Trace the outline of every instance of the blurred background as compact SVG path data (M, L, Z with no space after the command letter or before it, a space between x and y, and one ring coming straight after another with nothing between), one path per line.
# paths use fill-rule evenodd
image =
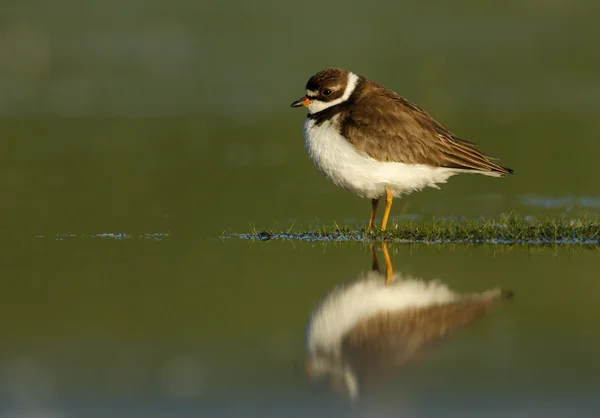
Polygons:
M338 66L368 77L414 101L460 137L473 141L517 174L501 180L472 176L452 179L442 190L430 189L394 202L392 220L515 215L535 217L597 218L600 208L596 179L600 145L596 132L600 106L599 2L588 0L529 0L497 2L332 2L109 0L3 0L0 15L0 233L0 416L127 416L248 415L364 414L464 414L502 406L514 411L561 417L577 405L582 416L600 406L588 395L600 389L594 354L600 349L600 338L590 322L599 313L593 299L600 260L596 253L557 249L546 251L414 246L391 248L399 269L429 280L439 276L457 290L473 291L501 285L513 287L525 300L485 321L444 350L408 382L401 379L365 410L346 410L311 394L302 376L304 325L314 304L329 288L371 266L366 245L337 246L282 243L255 244L217 239L222 233L277 228L305 228L336 223L359 227L367 222L371 205L324 180L306 155L301 134L305 112L288 106L302 94L308 77L327 66Z

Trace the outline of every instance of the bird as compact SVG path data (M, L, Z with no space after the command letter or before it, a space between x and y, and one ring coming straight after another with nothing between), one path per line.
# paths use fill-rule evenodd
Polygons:
M372 270L358 275L355 280L335 286L320 300L310 314L306 329L306 347L308 358L305 369L309 381L316 385L325 385L336 392L346 395L352 402L357 400L363 388L374 386L393 371L417 363L432 344L447 337L455 331L472 323L481 318L500 302L513 299L513 291L496 288L474 293L457 293L439 280L428 281L399 272L394 273L391 279L380 272L375 257ZM385 255L388 249L382 243L382 249Z
M337 68L327 68L310 77L305 87L305 95L292 103L291 107L307 107L308 113L304 125L304 143L310 157L318 169L336 185L361 197L371 199L371 213L366 232L370 232L374 225L379 201L385 198L385 207L381 223L381 230L386 230L393 198L429 187L436 188L456 174L469 173L500 177L513 173L512 169L493 163L493 158L476 149L476 144L457 137L420 107L383 86L353 72Z

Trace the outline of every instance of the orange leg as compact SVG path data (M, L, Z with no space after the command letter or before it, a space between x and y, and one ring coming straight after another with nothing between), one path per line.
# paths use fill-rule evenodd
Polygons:
M374 224L376 213L378 207L379 199L372 199L372 209L369 223L366 231L368 234L371 230Z
M379 272L380 270L377 257L375 248L375 244L371 244L370 247L371 254L372 258L372 271L374 271Z
M385 283L387 284L391 283L394 273L392 264L388 251L387 247L387 243L383 242L382 245L382 251L383 253L386 266L386 278Z
M386 204L383 216L381 227L382 230L386 230L387 224L387 223L392 205L393 197L392 191L387 187L385 189L385 196Z

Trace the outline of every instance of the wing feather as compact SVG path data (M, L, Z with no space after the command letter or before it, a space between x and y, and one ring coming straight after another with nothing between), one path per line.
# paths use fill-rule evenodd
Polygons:
M375 83L366 81L371 84L363 87L363 93L354 98L352 106L347 108L341 133L360 151L379 161L390 162L400 162L410 164L423 164L438 167L444 167L481 172L493 172L502 175L512 173L511 169L495 164L490 157L475 148L474 143L457 138L448 130L418 106Z

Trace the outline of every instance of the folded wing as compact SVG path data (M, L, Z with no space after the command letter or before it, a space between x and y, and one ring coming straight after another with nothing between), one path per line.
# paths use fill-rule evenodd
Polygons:
M347 118L342 128L342 134L360 151L379 161L388 162L399 162L409 164L421 164L437 167L444 167L496 175L504 175L512 173L511 169L495 164L490 157L474 148L475 144L457 138L449 131L418 106L388 90L381 87L377 95L367 95L357 98L352 107L348 111Z

